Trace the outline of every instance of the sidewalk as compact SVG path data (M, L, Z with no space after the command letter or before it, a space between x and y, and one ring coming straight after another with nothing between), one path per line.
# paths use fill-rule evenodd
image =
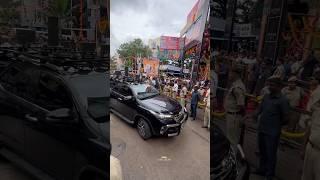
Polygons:
M205 140L209 142L210 140L210 132L208 128L202 128L203 124L204 114L204 109L202 109L198 108L197 112L197 116L195 121L192 121L190 117L190 105L191 104L187 103L187 109L189 114L189 118L188 123L191 127L193 132Z

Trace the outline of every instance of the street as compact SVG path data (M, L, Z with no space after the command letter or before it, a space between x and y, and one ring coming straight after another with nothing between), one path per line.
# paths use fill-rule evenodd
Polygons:
M202 120L198 119L195 121L188 120L182 132L179 136L170 138L162 137L154 137L146 141L143 140L138 134L135 128L126 123L113 114L110 115L111 123L111 130L112 154L116 157L120 159L124 178L124 180L206 180L210 179L209 171L210 163L210 144L209 130L201 128Z
M0 174L1 180L35 180L31 176L22 170L18 168L8 161L2 157L0 155Z
M276 180L300 180L301 178L302 168L303 162L300 156L300 151L296 149L286 146L281 143L278 147L278 156L277 154L278 160L276 170ZM251 130L246 130L244 138L244 144L243 148L248 161L251 167L251 170L254 171L254 169L258 167L259 160L256 154L257 146L257 137L256 132L250 131ZM214 123L218 125L225 132L225 119L221 119L215 118ZM259 176L253 174L250 176L250 180L263 180L263 178Z

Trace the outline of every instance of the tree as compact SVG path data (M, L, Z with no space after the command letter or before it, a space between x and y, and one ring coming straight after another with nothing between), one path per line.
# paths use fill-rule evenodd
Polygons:
M76 17L71 17L71 12L72 12L69 7L70 3L70 1L68 0L49 0L47 13L46 16L49 17L54 17L58 18L58 22L59 36L61 39L61 30L64 23L68 23L74 20L75 18Z
M110 66L110 70L113 71L117 70L117 60L116 56L112 56Z
M17 9L17 8L21 3L21 1L5 0L0 0L0 24L8 25L10 26L18 22L20 15L19 17L19 13Z
M144 45L141 39L134 39L134 40L120 45L119 49L117 49L117 53L118 53L120 58L126 62L124 63L126 67L132 67L133 63L137 57L139 57L144 58L149 57L152 55L152 51L151 50L148 46Z

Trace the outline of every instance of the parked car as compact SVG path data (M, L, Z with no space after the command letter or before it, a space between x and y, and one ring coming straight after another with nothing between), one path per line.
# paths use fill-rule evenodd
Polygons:
M20 56L15 60L0 73L0 154L25 169L39 179L97 180L108 179L110 166L109 162L111 151L111 147L109 135L109 112L107 107L109 103L110 91L106 84L108 79L107 73L99 71L95 68L88 70L77 69L77 63L67 63L74 67L73 71L66 70L67 67L62 68L58 65L48 62L44 64L32 58L25 56ZM85 66L86 61L82 61L81 67Z
M237 147L232 147L229 141L226 137L221 129L216 125L214 123L211 132L211 138L210 159L211 157L210 172L211 180L249 180L250 169L244 153L241 146L237 144Z
M175 136L179 135L184 124L188 118L188 114L186 108L182 107L179 102L169 97L160 94L158 90L153 87L146 84L130 83L119 83L111 89L110 107L112 112L122 118L122 119L136 127L140 136L144 139L148 139L154 135L157 136Z

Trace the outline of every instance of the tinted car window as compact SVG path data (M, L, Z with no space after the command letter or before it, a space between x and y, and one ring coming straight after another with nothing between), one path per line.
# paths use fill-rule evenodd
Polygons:
M61 81L50 74L46 73L42 73L40 77L39 83L38 88L39 86L39 91L37 97L37 104L42 107L48 110L54 110L62 108L72 108L72 100L68 94L69 94L66 88Z
M107 89L107 76L104 74L96 74L94 75L78 76L71 78L70 82L74 85L75 89L79 93L82 100L85 104L88 112L91 117L98 122L106 122L107 120L108 96L109 98L110 96L110 92L108 87Z
M1 79L1 83L6 90L18 96L30 101L34 101L35 92L36 86L36 82L38 78L38 74L36 70L33 68L26 66L25 65L23 69L21 66L23 65L15 65L11 67L2 75Z
M122 95L125 96L132 96L133 95L129 87L127 86L122 86L119 90L118 92Z

